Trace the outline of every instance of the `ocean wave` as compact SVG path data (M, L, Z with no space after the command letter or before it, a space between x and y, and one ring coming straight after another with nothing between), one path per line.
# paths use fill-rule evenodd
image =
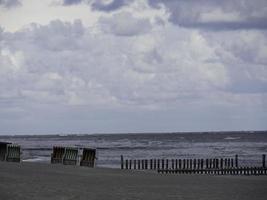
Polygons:
M50 158L46 157L36 157L32 158L25 158L21 161L26 162L45 162L49 161Z
M225 137L224 140L237 140L241 138L239 137L235 137L227 136L229 137Z

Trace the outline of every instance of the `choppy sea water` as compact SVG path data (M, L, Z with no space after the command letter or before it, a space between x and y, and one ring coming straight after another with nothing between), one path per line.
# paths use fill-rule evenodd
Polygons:
M164 158L173 159L196 158L211 158L234 157L237 153L239 156L239 164L248 166L261 165L262 154L267 154L267 131L260 132L212 132L190 133L168 133L124 134L110 134L82 135L44 135L40 136L36 135L12 136L0 136L0 141L12 142L21 145L23 153L22 158L24 162L50 162L50 157L53 146L74 146L80 148L80 154L83 147L97 148L97 166L101 167L120 168L120 155L124 155L125 158L132 159L141 159Z

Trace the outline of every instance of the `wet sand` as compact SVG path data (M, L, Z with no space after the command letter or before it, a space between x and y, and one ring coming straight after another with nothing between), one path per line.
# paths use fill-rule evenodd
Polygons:
M47 200L51 199L64 200L78 200L82 199L91 200L137 200L141 199L148 200L167 200L169 199L178 200L182 199L187 200L251 200L265 200L267 196L267 176L224 176L202 175L165 175L147 171L128 171L116 169L91 169L86 167L57 165L33 163L14 163L0 162L0 200L11 200L15 199L24 200L30 199L39 200Z

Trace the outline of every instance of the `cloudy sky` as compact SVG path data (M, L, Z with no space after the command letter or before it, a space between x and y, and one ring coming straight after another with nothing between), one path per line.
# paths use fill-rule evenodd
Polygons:
M267 0L111 0L0 0L0 134L92 133L193 131L230 130L267 130Z

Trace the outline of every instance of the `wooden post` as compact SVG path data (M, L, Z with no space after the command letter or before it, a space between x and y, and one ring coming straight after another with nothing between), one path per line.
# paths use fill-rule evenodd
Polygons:
M187 160L183 159L183 169L187 168L186 167L186 161Z
M210 160L206 159L206 169L209 168L209 162L208 161Z
M127 159L125 165L126 169L128 169L128 161Z
M215 157L214 162L214 168L216 169L217 167L217 159ZM216 170L215 171L216 174Z
M193 159L193 169L196 169L196 159Z
M160 159L158 159L157 162L157 168L160 169Z
M134 160L134 169L136 169L136 160Z
M262 156L262 167L265 168L266 168L266 155L264 153Z
M210 159L210 168L213 168L213 159Z
M129 163L129 169L132 169L132 160L130 160Z
M164 169L164 159L162 159L162 169Z
M231 168L235 167L234 166L234 160L235 159L231 158Z
M169 165L169 160L167 158L166 160L166 168L167 170L169 168L168 163Z
M223 169L223 158L221 158L220 163L220 168Z
M201 170L203 170L204 162L203 158L202 160L201 158Z
M175 163L175 168L177 171L178 165L178 160L176 158Z
M145 159L145 168L147 171L148 167L148 161L149 160Z
M123 155L121 155L121 169L124 169L124 164Z
M140 170L140 160L138 160L138 170Z
M156 163L157 165L156 160L157 159L153 159L154 163L152 164L154 164L153 167L155 171L157 166Z
M189 168L192 169L192 159L190 159L190 164Z
M183 168L182 167L182 163L181 159L177 160L179 161L179 169Z
M235 155L235 167L238 168L238 155Z
M141 166L142 168L140 169L144 170L144 160L142 158L141 162Z

